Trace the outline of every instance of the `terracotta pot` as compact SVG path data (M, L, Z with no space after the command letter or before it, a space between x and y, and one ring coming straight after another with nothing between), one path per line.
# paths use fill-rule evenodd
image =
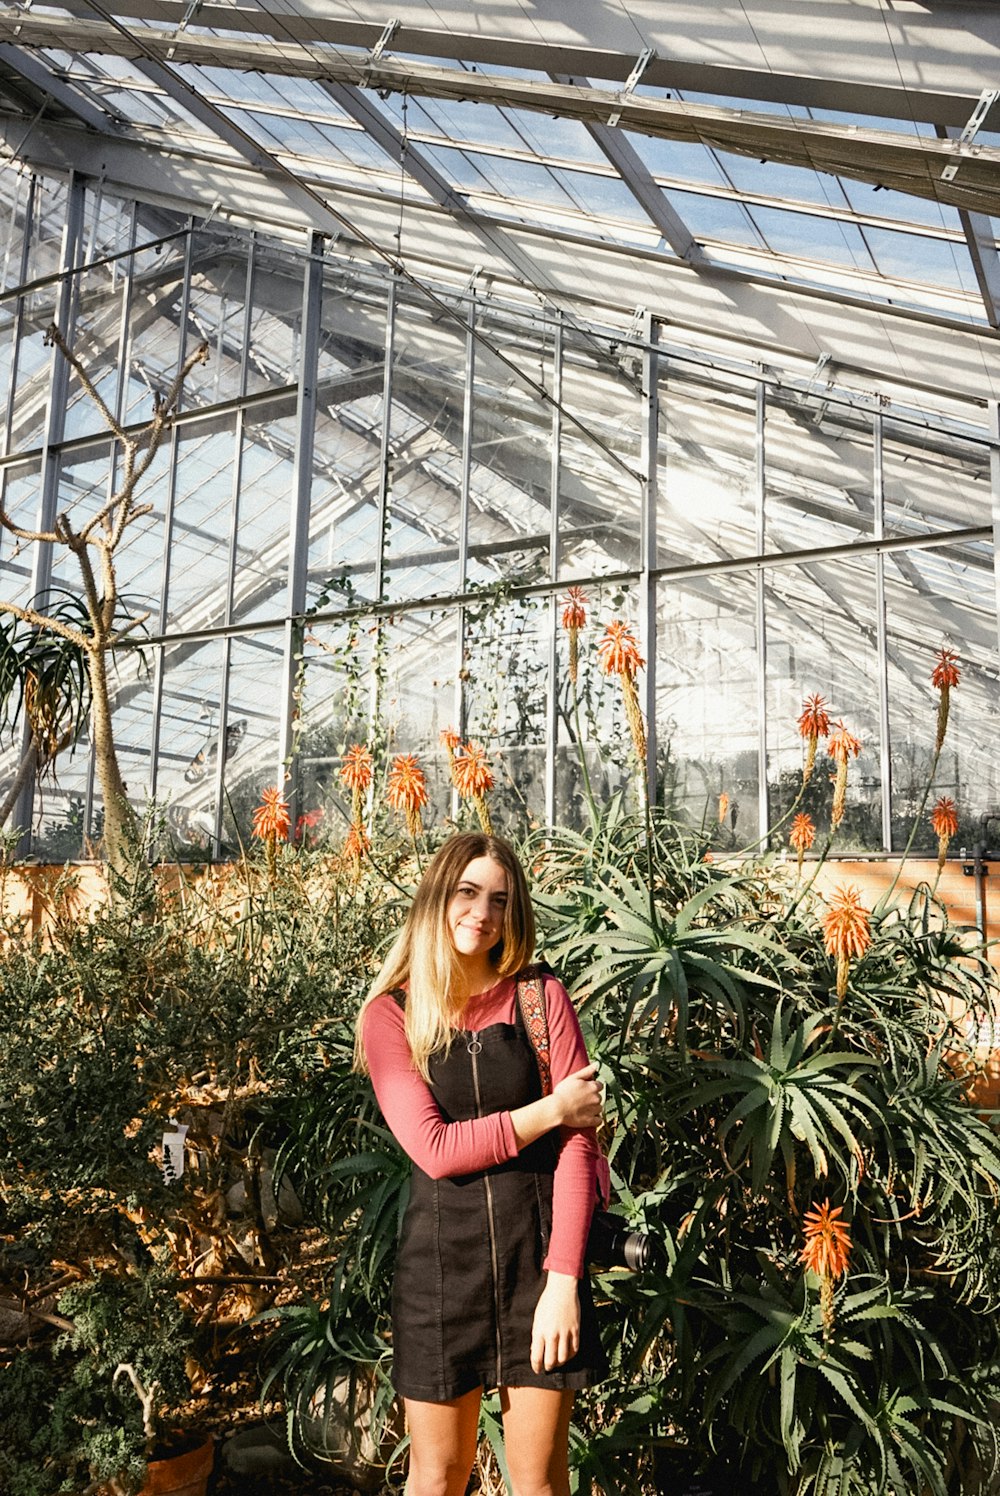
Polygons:
M196 1449L166 1459L151 1461L147 1467L146 1480L138 1496L205 1496L208 1480L214 1464L214 1442L210 1439Z

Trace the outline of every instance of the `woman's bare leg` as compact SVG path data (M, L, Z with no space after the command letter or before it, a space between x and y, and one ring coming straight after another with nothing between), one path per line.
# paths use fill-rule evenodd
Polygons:
M500 1388L506 1454L511 1483L511 1496L569 1496L568 1455L568 1433L574 1397L573 1391L526 1387Z
M406 1419L411 1441L406 1496L464 1496L476 1453L478 1420L482 1389L476 1388L461 1397L442 1403L404 1399Z

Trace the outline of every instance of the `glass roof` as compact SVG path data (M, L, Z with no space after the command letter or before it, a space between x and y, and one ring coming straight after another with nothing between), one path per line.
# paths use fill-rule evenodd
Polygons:
M237 168L249 160L322 193L337 189L336 207L391 255L395 247L382 207L403 218L411 254L439 257L435 226L419 214L445 211L463 228L452 240L456 273L474 268L464 234L483 235L518 280L547 295L557 275L544 269L562 245L575 268L580 243L615 246L706 274L713 268L874 305L894 305L974 326L997 326L1000 291L995 215L961 212L963 201L991 209L988 166L1000 185L1000 132L983 128L950 178L937 152L959 134L979 56L988 85L984 34L912 29L892 49L893 68L880 80L873 62L884 42L863 6L824 7L825 42L843 25L844 47L814 48L809 69L787 60L804 35L774 35L770 7L740 6L746 20L720 16L711 38L673 32L666 47L646 22L653 59L635 74L639 29L624 10L617 18L593 0L580 0L571 27L559 6L535 7L529 40L494 6L477 7L475 35L416 0L384 38L359 46L359 35L372 34L349 7L336 6L322 19L296 7L233 9L230 29L201 25L197 8L165 0L117 0L113 25L75 7L19 8L0 76L0 114L28 114L50 75L54 84L39 133L77 117L106 132L117 147L168 152L199 161L198 188L223 215L242 189L242 211L254 215ZM537 281L502 236L519 227L546 234ZM754 130L780 128L775 155L755 145ZM812 70L817 103L796 100ZM842 168L819 171L810 163L832 152ZM663 112L642 129L628 110ZM708 86L739 77L745 92ZM672 70L693 84L665 87ZM860 52L846 41L851 29L864 39ZM577 52L587 72L565 71ZM258 212L273 215L272 199L261 196Z

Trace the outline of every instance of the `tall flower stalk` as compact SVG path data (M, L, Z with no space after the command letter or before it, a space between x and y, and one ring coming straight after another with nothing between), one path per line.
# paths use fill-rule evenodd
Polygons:
M591 815L592 824L596 826L599 818L590 780L580 720L578 681L579 671L579 634L586 625L588 598L581 587L570 587L567 592L561 619L562 627L567 631L569 644L568 672L570 681L578 752L584 789Z
M941 795L934 806L929 819L938 838L938 878L944 867L950 840L958 832L958 817L956 804L953 798Z
M830 719L827 709L827 703L821 695L815 694L804 699L802 711L797 721L800 733L806 745L806 756L802 773L802 788L808 784L813 772L819 740L828 736L830 732Z
M494 786L494 778L484 750L480 745L470 742L463 746L455 757L453 769L454 782L460 796L472 802L477 814L483 832L488 835L494 834L489 808L485 797Z
M827 752L835 761L834 793L831 814L831 827L835 829L841 824L845 810L848 767L850 758L859 756L861 749L861 741L849 732L842 721L838 721L828 735Z
M847 1274L852 1243L848 1224L840 1219L844 1207L831 1207L828 1197L820 1206L806 1213L804 1220L805 1243L800 1254L800 1262L820 1280L820 1303L825 1336L829 1337L834 1327L834 1287L836 1280Z
M278 841L287 839L291 826L288 802L282 797L278 786L272 786L263 790L260 803L253 813L251 829L252 836L264 842L269 881L273 884L276 874L276 847Z
M353 744L343 756L343 763L339 773L342 781L352 794L352 807L351 824L363 833L364 825L364 797L372 782L374 765L372 756L367 746L360 744Z
M789 836L789 844L797 852L797 874L801 877L804 853L813 846L816 835L816 827L809 814L804 812L796 815L793 820Z
M936 662L931 673L931 685L940 692L936 716L935 739L933 755L924 790L907 839L892 880L879 902L880 908L888 904L894 892L903 868L911 850L931 792L946 734L949 720L951 691L960 683L961 673L956 652L943 646L936 651Z
M837 960L836 985L836 1009L833 1031L837 1028L842 1004L847 993L851 962L862 957L870 946L872 938L869 913L862 903L859 889L853 885L845 885L835 891L823 920L824 940L827 953Z
M646 665L635 638L625 622L614 620L606 626L605 632L598 646L599 659L605 674L618 676L628 725L639 770L643 804L648 805L646 774L647 738L636 686L636 673Z
M452 783L457 790L457 784L455 778L456 751L461 745L461 734L450 725L440 730L439 743L446 749L449 765L449 771Z
M419 857L418 840L422 832L422 811L428 804L426 781L415 754L398 754L393 758L389 771L386 794L386 799L391 808L404 814L409 834Z

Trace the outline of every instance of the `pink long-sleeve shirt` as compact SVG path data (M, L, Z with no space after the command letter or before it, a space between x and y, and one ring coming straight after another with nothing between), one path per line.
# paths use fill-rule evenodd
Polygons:
M376 1096L387 1125L400 1145L417 1166L433 1178L456 1177L504 1163L519 1152L509 1111L504 1111L465 1121L445 1121L431 1090L413 1066L405 1031L403 1011L389 994L381 994L365 1010L361 1035ZM598 1148L594 1129L561 1128L553 1186L553 1219L549 1249L543 1264L546 1270L581 1277L584 1271L584 1252L595 1200ZM549 1029L552 1086L587 1063L587 1054L575 1011L562 983L547 974L543 982ZM498 1023L515 1024L517 1003L516 982L513 976L469 1000L459 1019L462 1030L480 1030Z

